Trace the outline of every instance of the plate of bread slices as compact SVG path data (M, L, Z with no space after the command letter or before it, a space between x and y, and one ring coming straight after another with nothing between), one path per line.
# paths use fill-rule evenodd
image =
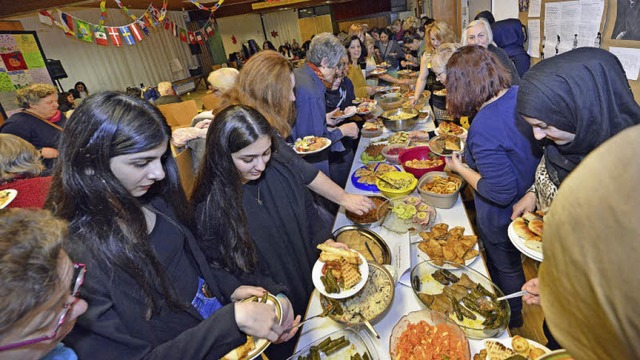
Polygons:
M544 213L540 211L535 212L525 212L522 216L515 219L508 227L508 235L515 247L525 255L537 261L543 261L542 244L542 237L544 225Z
M355 251L332 247L324 244L320 244L316 247L322 251L312 270L312 279L314 285L322 295L335 299L342 299L352 296L364 287L369 274L369 267L365 258L359 253Z

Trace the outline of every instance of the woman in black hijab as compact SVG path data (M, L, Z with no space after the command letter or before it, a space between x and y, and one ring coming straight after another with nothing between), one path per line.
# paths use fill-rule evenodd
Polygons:
M519 202L514 205L512 219L525 212L537 209L546 211L554 197L558 187L567 176L592 150L627 127L640 123L640 106L636 103L623 69L617 58L606 50L594 48L581 48L544 60L529 70L521 80L517 101L517 111L533 128L534 138L545 142L544 155L537 169L535 182L529 191Z

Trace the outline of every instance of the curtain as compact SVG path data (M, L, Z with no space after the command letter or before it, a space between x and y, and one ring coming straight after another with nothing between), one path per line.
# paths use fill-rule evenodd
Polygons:
M298 15L297 10L287 10L285 11L276 11L263 14L264 27L265 26L267 40L272 42L276 49L287 41L290 43L295 39L300 45L307 39L302 39L298 22ZM277 32L277 36L273 37L271 32Z
M159 24L156 29L150 29L150 36L144 36L143 40L131 46L124 44L120 47L114 47L109 39L109 46L102 46L67 37L60 28L40 23L37 14L19 19L26 31L36 31L42 47L47 58L60 60L69 78L59 80L65 90L71 89L78 80L85 83L90 93L106 90L124 91L128 86L140 86L141 82L146 86L155 86L159 82L181 79L189 76L188 67L197 66L197 59L191 55L188 45L173 35ZM88 23L98 24L100 10L96 7L95 9L84 9L70 8L63 11ZM120 9L107 9L106 26L121 26L129 24L133 21ZM182 12L169 11L166 16L182 28L186 28ZM180 73L172 73L168 63L173 59L178 59L184 70ZM134 15L141 16L144 10L131 10ZM58 20L57 11L52 11L52 15Z

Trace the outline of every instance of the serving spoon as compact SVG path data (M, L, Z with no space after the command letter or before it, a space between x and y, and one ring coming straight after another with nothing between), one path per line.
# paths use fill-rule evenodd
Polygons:
M475 301L479 308L488 311L495 309L495 303L490 296L479 296ZM496 298L496 302L499 302L503 300L519 297L529 294L529 292L525 290L520 291L500 297Z

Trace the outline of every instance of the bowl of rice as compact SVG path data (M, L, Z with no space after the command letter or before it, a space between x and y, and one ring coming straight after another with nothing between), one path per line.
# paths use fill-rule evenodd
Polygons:
M345 299L332 299L320 294L320 301L323 309L326 310L329 305L336 306L336 310L327 315L333 320L342 324L351 325L363 324L365 319L371 323L375 323L381 319L388 311L392 304L395 294L395 284L392 275L381 265L369 262L369 276L365 285L356 295Z

